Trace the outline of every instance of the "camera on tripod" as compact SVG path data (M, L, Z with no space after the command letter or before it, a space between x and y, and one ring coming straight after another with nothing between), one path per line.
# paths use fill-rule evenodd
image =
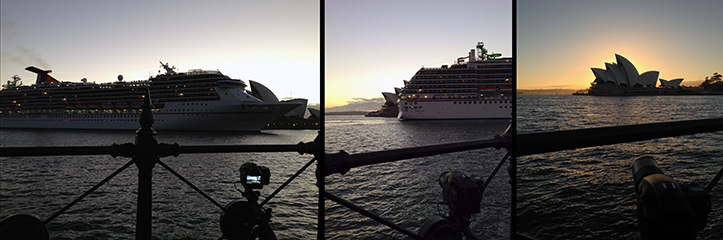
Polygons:
M480 211L480 203L482 199L482 195L484 188L482 181L473 178L463 173L455 171L448 171L441 174L439 179L439 183L442 188L443 198L444 203L448 205L452 214L452 215L469 216Z
M633 165L633 174L637 199L637 212L642 239L695 239L697 232L705 228L707 221L707 216L711 210L710 194L699 184L686 184L680 183L663 174L654 158L649 156L645 156L635 159Z
M241 182L244 187L250 189L262 189L264 185L268 185L270 178L270 171L268 167L256 165L255 163L248 162L241 165L239 170L240 172Z
M248 162L241 165L239 169L240 173L240 181L244 188L242 194L246 199L246 201L237 200L230 203L225 206L225 210L221 215L220 226L224 239L234 240L249 239L276 240L275 234L269 225L271 217L271 208L264 209L258 202L260 191L252 191L255 189L262 189L264 185L268 185L270 178L270 172L269 168L255 164L255 163Z

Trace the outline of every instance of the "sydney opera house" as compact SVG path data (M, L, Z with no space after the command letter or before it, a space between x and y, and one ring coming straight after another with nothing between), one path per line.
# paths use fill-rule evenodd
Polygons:
M382 92L383 96L384 96L385 102L382 106L381 110L370 112L365 115L367 117L397 117L399 111L397 105L398 97L401 89L395 88L396 93Z
M605 69L599 68L591 68L595 78L586 94L593 95L654 95L677 94L684 91L680 85L683 79L681 78L670 80L660 79L660 86L656 87L659 75L659 71L648 71L640 74L633 64L623 56L616 54L616 59L617 63L605 63Z

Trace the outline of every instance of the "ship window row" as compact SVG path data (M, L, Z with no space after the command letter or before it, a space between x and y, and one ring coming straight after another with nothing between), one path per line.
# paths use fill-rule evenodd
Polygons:
M152 88L153 89L174 88L182 87L187 86L185 87L198 86L216 86L218 85L218 81L209 81L207 82L174 82L173 84L165 83L155 83L155 82L151 84Z
M459 84L451 85L423 85L411 84L407 86L404 88L408 90L421 89L436 89L457 88L474 88L472 89L481 88L494 88L511 87L511 84L506 84L502 85L498 84L475 84L471 85L469 84L463 85Z
M186 98L200 96L217 96L217 94L208 92L195 93L191 92L192 93L184 92L179 92L175 93L170 93L158 94L156 98L161 99L165 101L167 98L171 98L186 97Z
M184 80L162 81L155 81L151 82L151 86L159 86L174 85L178 84L182 85L184 84L188 85L193 84L210 84L215 85L220 81L233 81L245 86L245 85L242 81L238 80L228 79L220 79L217 78L213 79L191 80Z
M40 84L36 84L31 86L23 86L19 88L16 88L16 90L22 88L27 91L50 91L66 89L71 88L77 89L84 88L94 88L98 87L103 88L128 87L137 87L146 85L147 81L143 80L138 81L123 82L101 83L97 84L93 83L69 83L53 84L45 82Z
M186 89L180 90L176 89L168 90L157 90L151 92L151 98L161 98L164 96L174 96L180 93L189 94L187 93L201 92L207 95L209 94L216 95L215 91L211 88L200 88L196 89ZM142 93L133 94L123 93L117 94L107 94L103 95L99 94L87 95L79 96L83 99L94 99L88 97L96 97L100 99L106 99L111 97L122 98L127 98L131 97L136 98L143 98L144 94Z
M497 94L488 95L480 94L465 94L461 95L457 94L451 95L443 94L445 95L432 95L431 99L470 99L470 101L490 101L488 100L479 100L482 99L511 99L512 97L511 95ZM419 99L423 98L425 99L429 98L429 95L418 96L414 94L412 95L401 95L400 98L404 100L409 99Z
M214 110L210 109L165 109L164 113L165 112L211 112Z
M84 96L101 95L105 96L112 95L141 95L145 93L145 88L121 88L113 90L104 90L92 89L85 91L59 91L56 93L47 94L49 93L46 91L40 91L34 92L30 91L26 92L14 94L8 94L2 98L9 97L36 97L69 96ZM213 84L206 84L202 85L196 85L184 87L183 85L179 86L186 91L214 91L213 88L217 85ZM157 90L155 89L151 90L151 94L168 89L169 88L157 88L162 90Z
M22 104L35 103L58 102L67 102L90 101L101 101L120 100L124 100L136 98L136 99L143 98L143 94L128 95L130 94L110 94L106 95L88 96L88 95L77 97L79 96L70 96L66 98L60 98L44 97L40 98L36 97L25 97L22 101L18 102ZM203 95L208 96L212 95L216 96L215 91L209 91L209 89L184 89L183 91L173 90L163 91L159 91L154 94L152 92L151 96L157 99L167 97L174 97L181 94L187 96ZM199 92L201 93L194 93Z
M452 104L489 104L506 103L511 103L511 101L507 100L508 101L496 100L494 101L456 101Z
M117 92L138 91L144 92L148 84L136 84L132 85L110 86L95 86L67 88L30 89L21 91L18 90L10 92L11 94L27 96L28 95L48 95L49 93L60 92L68 94L89 94L95 92L102 94L107 94L111 92ZM175 85L161 84L163 85L155 84L151 87L152 92L156 89L181 88L206 87L206 88L218 86L217 80L211 83L185 83L187 84L180 83Z
M479 74L500 73L507 73L511 72L511 64L510 67L499 68L495 69L484 69L480 70L474 69L461 69L457 70L431 71L421 70L416 73L419 74L457 74L455 75L464 74Z
M176 75L165 75L159 76L155 79L153 80L170 81L178 81L178 79L206 79L211 78L215 79L222 78L228 78L227 76L219 74L197 74L191 75L183 74L180 74Z
M137 84L104 84L96 85L96 84L84 86L77 86L63 85L59 85L51 87L39 87L41 88L34 87L31 89L23 89L23 91L17 91L20 92L32 92L30 93L39 92L54 92L73 91L102 90L106 91L113 90L120 90L135 87L145 87L148 85L144 83Z
M403 110L405 111L412 110L421 109L424 107L422 106L407 106L403 107Z
M181 105L187 106L185 105L194 106L206 106L209 104L207 103L184 103Z
M478 65L476 67L477 69L492 68L512 68L512 65L510 64L505 63L506 64L498 64L490 65L492 64Z
M11 118L6 120L13 121L19 121L42 122L61 122L59 121L68 122L136 122L139 120L135 119L71 119L49 118L29 118L21 117L15 119ZM164 119L156 119L156 121L163 122L164 122Z
M506 74L497 74L477 75L465 77L458 75L440 75L422 76L418 75L413 77L412 79L460 79L464 78L469 80L467 81L472 81L476 79L480 79L491 80L490 78L500 78L504 79L513 77L511 72L507 72ZM449 81L451 80L447 80L445 81ZM461 80L457 80L455 81L459 81Z
M19 107L40 106L61 106L83 104L99 104L113 102L118 102L130 104L135 103L139 104L143 101L138 100L134 101L130 100L127 98L101 98L97 99L87 99L68 101L31 101L21 102ZM157 104L159 99L154 99ZM13 106L12 104L8 106Z
M20 103L24 103L57 102L70 102L85 101L89 101L100 100L98 101L117 99L123 100L134 99L138 99L142 98L142 95L107 95L103 96L99 95L100 96L82 96L78 97L72 96L65 98L58 97L54 98L46 98L30 97L20 98L23 99L17 102Z
M64 118L85 118L106 117L112 114L122 114L120 115L111 115L117 117L129 117L137 119L138 115L137 114L141 113L142 109L117 109L113 110L107 109L104 110L100 109L77 109L73 110L55 109L26 109L24 110L18 110L0 111L0 113L12 115L18 114L27 116L31 118L39 118L48 114L60 114ZM108 114L106 115L85 115L87 114ZM151 109L155 112L159 112L159 109Z
M413 85L418 84L440 84L461 83L470 83L485 84L494 83L492 84L501 83L511 83L511 78L497 78L495 79L491 79L479 80L475 79L453 80L413 80L415 81L408 83Z
M154 94L155 93L161 93L180 92L178 91L185 92L216 92L212 89L214 88L197 88L195 89L176 89L162 90L152 91L151 94L152 98Z
M192 113L183 113L182 116L201 116L205 117L209 115L208 114L204 114Z
M458 89L438 90L425 90L419 91L422 89L418 90L403 90L402 93L466 93L477 92L477 89L475 88L473 89Z
M112 112L123 113L140 111L140 104L129 104L125 102L122 102L114 105L110 103L102 104L92 103L87 106L83 104L77 105L28 105L14 109L4 108L4 110L11 111L22 111L26 110L45 113L71 113L92 112L105 111L108 113L114 113ZM164 103L160 103L156 102L158 103L154 103L155 109L159 109L164 107Z
M20 105L14 105L2 104L6 107L23 107L27 108L38 107L49 107L64 108L65 105L70 104L97 104L99 105L103 103L122 101L124 103L128 103L130 108L131 102L140 103L140 101L128 101L129 97L107 97L105 98L88 98L76 100L77 99L72 99L72 101L29 101L19 102ZM165 94L159 95L154 99L155 105L161 102L182 101L213 101L221 99L218 95L209 93L174 93L172 94Z
M220 100L220 97L216 96L212 96L214 97L180 97L170 98L164 99L164 102L181 102L181 101L185 102L190 101L215 101Z

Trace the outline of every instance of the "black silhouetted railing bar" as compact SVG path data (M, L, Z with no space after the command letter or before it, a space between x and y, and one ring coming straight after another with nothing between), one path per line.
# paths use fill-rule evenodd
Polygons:
M713 179L705 188L706 191L711 192L713 188L720 180L723 176L723 167L722 167Z
M185 183L190 187L219 208L223 211L227 210L219 203L213 199L208 195L179 174L167 165L161 161L159 159L158 164L163 167L178 178Z
M484 185L485 189L499 170L504 164L509 157L511 156L511 152L508 151L507 153L493 171L488 177L484 183L483 187Z
M135 162L131 160L120 168L115 171L107 177L85 192L61 209L49 217L45 221L44 219L44 224L48 224L50 222L58 216L66 211L71 207L80 201L94 191L127 168Z
M415 147L364 153L353 154L349 154L344 151L338 153L325 155L325 175L327 176L336 173L344 174L352 168L382 163L414 158L437 155L441 154L485 148L509 148L511 145L511 138L497 136L495 139L470 141Z
M401 227L395 224L390 221L378 216L377 215L366 210L350 202L345 200L325 191L324 192L324 196L328 199L338 203L352 210L359 212L359 213L387 226L415 239L422 239L422 237L415 233Z
M307 168L318 159L314 158L313 158L288 179L266 198L265 198L263 202L258 205L261 207L269 201L285 187L292 181L302 173Z
M691 120L643 124L606 127L546 132L519 134L516 137L516 146L515 155L519 156L597 146L646 140L700 133L719 131L723 130L723 118L716 118L712 119Z
M138 169L138 184L136 224L136 239L151 239L152 235L152 170L156 163L160 158L159 145L155 137L157 132L151 127L155 121L151 110L153 106L151 102L150 89L146 88L146 93L142 107L142 112L139 121L141 128L136 131L136 135L132 158ZM123 146L131 146L127 144Z

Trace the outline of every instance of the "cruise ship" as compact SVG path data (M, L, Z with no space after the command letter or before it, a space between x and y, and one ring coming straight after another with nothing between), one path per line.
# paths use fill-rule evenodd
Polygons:
M295 102L266 102L255 96L273 94L267 87L250 80L252 91L245 90L246 85L243 81L231 78L216 70L190 70L186 72L176 72L174 68L160 62L166 72L146 80L126 81L119 74L118 81L109 83L89 83L85 78L79 82L59 81L48 74L51 70L42 70L32 66L25 69L38 74L35 84L28 86L20 86L16 83L19 79L9 82L0 93L0 128L96 129L139 129L140 107L145 97L146 89L150 89L155 119L154 130L233 131L260 131L264 126L300 105Z
M438 68L421 68L409 81L405 80L399 96L399 112L398 116L399 120L415 119L511 119L513 82L512 57L502 57L500 53L488 53L482 42L478 42L476 49L471 49L468 56L458 58L456 62L450 66L444 65Z

